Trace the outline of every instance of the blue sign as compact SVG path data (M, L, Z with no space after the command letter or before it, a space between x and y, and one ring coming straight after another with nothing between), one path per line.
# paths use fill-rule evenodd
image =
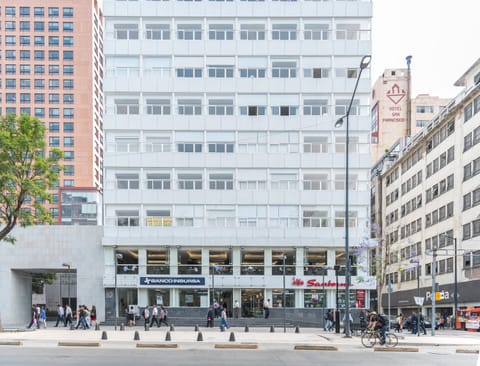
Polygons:
M140 277L140 285L151 286L205 286L205 277L155 277L149 276L147 277Z

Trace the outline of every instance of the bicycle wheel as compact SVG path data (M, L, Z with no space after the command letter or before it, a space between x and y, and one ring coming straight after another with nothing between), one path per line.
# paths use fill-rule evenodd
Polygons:
M372 348L376 343L376 338L377 338L375 334L370 332L366 332L362 335L361 340L361 341L364 347L368 348Z
M385 342L386 347L393 347L397 346L398 342L398 338L395 334L391 333L386 333L386 337Z

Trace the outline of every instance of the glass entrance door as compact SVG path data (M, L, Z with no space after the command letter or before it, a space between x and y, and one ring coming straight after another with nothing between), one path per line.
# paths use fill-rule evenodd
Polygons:
M263 317L263 309L264 293L264 289L244 289L241 293L242 297L241 302L241 313L242 317Z

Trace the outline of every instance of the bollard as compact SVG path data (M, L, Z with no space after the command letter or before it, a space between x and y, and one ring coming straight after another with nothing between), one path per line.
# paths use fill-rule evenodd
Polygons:
M247 324L245 327L245 330L244 330L247 334L249 332L249 328Z
M220 331L223 332L225 331L225 328L222 324L220 327Z
M102 340L106 340L108 339L107 334L107 333L108 332L104 331L103 330L101 338Z
M170 331L174 331L174 326L172 323L170 326Z
M150 329L148 324L145 324L144 327L145 331L149 331L149 329Z
M99 323L96 323L95 326L95 330L98 331L100 330L100 326Z
M125 329L124 323L121 323L120 326L120 331L124 331Z
M75 327L73 323L70 323L70 330L75 330Z
M165 341L171 341L171 336L170 331L167 331L165 339Z
M134 338L135 342L136 341L140 340L139 332L137 331L135 331Z
M194 331L199 331L199 327L200 326L196 325L195 324Z
M231 342L235 342L235 337L234 332L231 332L230 335L229 341Z
M197 337L197 341L203 341L203 337L202 332L199 331Z
M274 331L274 326L271 326L270 328L270 332L273 333L274 333L275 329Z
M300 333L300 330L298 326L296 326L295 331L295 333Z

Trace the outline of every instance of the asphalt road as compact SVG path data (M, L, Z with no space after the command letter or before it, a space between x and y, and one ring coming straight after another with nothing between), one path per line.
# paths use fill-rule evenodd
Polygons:
M15 366L19 365L53 366L62 365L66 366L81 365L130 366L135 365L150 366L162 364L177 366L239 366L250 365L281 366L292 365L299 366L317 364L341 366L345 365L366 366L378 365L399 366L409 365L434 366L476 366L478 355L472 354L457 354L450 352L410 353L370 352L348 351L344 352L326 351L258 350L202 350L132 349L52 348L22 348L5 346L0 349L0 366Z

